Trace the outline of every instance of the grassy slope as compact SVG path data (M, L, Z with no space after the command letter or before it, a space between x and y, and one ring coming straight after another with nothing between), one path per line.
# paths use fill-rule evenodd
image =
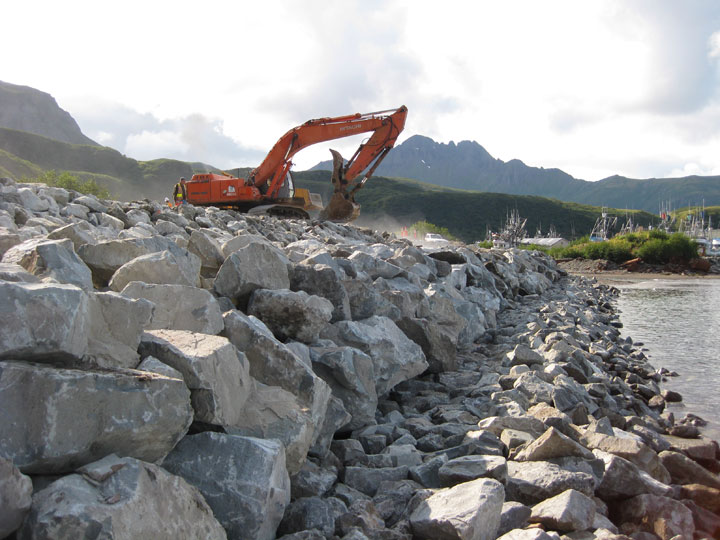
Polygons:
M396 221L398 226L409 225L422 220L447 228L452 234L465 241L470 242L484 239L488 227L495 231L500 229L509 212L516 208L522 217L528 217L526 229L531 237L539 226L546 232L552 224L561 236L570 238L573 227L578 237L589 233L600 214L600 209L592 206L566 202L534 196L521 196L492 193L474 192L444 188L407 179L390 179L379 177L371 179L357 195L356 200L362 207L360 224L384 220ZM322 194L326 202L332 191L329 171L308 171L294 174L296 184ZM630 211L636 224L645 225L657 220L656 216L643 212ZM615 214L624 218L625 210L610 210Z

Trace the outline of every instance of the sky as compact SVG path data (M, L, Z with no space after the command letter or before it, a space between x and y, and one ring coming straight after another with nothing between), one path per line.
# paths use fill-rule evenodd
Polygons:
M594 181L616 174L636 178L720 175L720 2L716 0L478 0L441 2L425 0L290 0L126 1L35 0L31 2L6 2L2 8L0 80L46 91L73 117L87 136L138 160L169 158L202 162L225 169L258 165L279 137L309 119L408 107L408 120L399 142L418 134L445 143L473 140L501 160L519 159L531 166L561 169L577 178ZM304 170L330 157L329 147L349 157L363 139L358 137L314 145L295 155L294 170Z

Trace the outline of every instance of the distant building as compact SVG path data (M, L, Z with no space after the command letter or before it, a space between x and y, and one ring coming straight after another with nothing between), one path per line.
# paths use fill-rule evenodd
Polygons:
M541 246L546 248L561 247L565 247L569 245L569 241L563 238L558 237L552 238L541 237L539 238L524 238L521 242L522 245L536 245Z

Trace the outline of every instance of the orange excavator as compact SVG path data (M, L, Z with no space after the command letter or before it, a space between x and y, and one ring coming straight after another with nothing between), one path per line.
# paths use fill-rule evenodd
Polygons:
M405 124L408 109L402 105L399 109L310 120L290 130L278 140L260 165L251 172L246 179L234 177L224 173L195 174L186 185L188 202L195 205L231 208L246 212L304 218L310 217L309 211L320 210L319 219L346 222L358 218L360 206L353 200L356 193L370 177L394 145ZM372 131L369 138L361 144L352 157L346 162L336 150L330 150L333 156L333 169L332 180L334 192L327 206L323 209L321 197L305 189L295 188L290 173L293 156L302 149L314 144L360 134Z

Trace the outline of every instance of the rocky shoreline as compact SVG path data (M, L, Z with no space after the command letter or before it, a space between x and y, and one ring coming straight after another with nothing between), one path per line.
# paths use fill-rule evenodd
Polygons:
M378 539L713 538L720 534L720 457L717 443L702 437L692 417L676 420L664 405L678 397L660 387L661 377L631 340L620 337L613 288L566 272L540 252L475 250L462 246L427 252L386 234L333 223L274 219L186 205L175 211L151 200L128 203L101 200L62 189L0 180L0 447L0 538L139 538Z

